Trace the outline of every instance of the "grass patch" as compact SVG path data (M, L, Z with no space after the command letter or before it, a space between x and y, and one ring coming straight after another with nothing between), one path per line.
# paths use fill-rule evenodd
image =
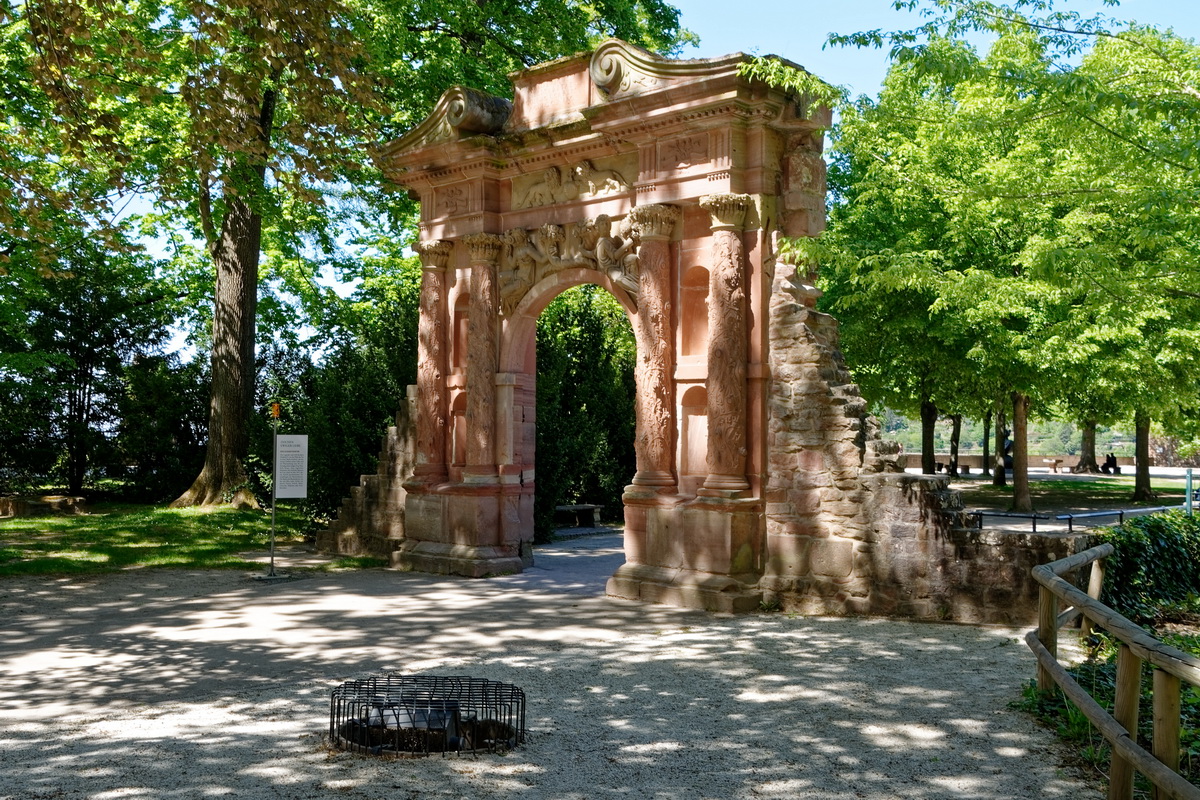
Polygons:
M0 521L0 576L23 575L98 573L150 567L259 569L262 565L242 559L238 553L265 547L270 539L270 513L224 509L172 509L160 507L100 504L84 515L19 518ZM298 509L279 507L276 524L276 541L301 541L307 522Z
M1130 499L1133 493L1134 478L1130 476L1101 477L1085 480L1030 480L1030 492L1035 508L1089 509L1128 508L1180 505L1185 501L1183 481L1166 479L1153 479L1151 485L1158 498L1148 502L1134 502ZM982 480L962 489L963 502L968 507L1007 507L1011 505L1013 492L1011 478L1007 487L995 487Z
M352 569L366 569L387 567L390 563L388 559L370 556L346 556L333 561L316 568L321 571L336 571Z

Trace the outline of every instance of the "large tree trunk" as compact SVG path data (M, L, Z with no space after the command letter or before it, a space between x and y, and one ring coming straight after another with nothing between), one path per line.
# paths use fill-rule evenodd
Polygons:
M1082 425L1080 459L1071 472L1078 473L1089 473L1098 474L1100 471L1095 452L1097 428L1097 422L1093 420L1083 420Z
M225 188L225 211L219 235L210 247L216 271L209 426L204 468L189 489L171 504L175 507L229 503L237 507L259 507L248 484L243 464L249 449L248 424L253 402L255 375L255 335L259 263L262 234L262 216L257 204L265 187L266 169L277 99L274 89L266 89L255 108L256 118L247 120L248 140L255 141L259 148L251 163L231 158L226 177L231 181ZM202 198L207 201L207 184Z
M1006 417L1002 409L997 409L995 416L995 446L994 471L992 485L996 487L1007 487L1004 446Z
M948 470L950 477L957 478L958 476L959 449L962 424L962 414L955 414L950 416L952 423L952 431L950 443L950 458Z
M938 413L936 405L927 399L922 402L920 411L922 426L922 473L927 474L936 474L936 455L934 449L934 441L935 427Z
M990 427L992 418L992 413L989 409L985 414L983 420L983 449L981 474L984 478L990 476L989 446L991 431Z
M1149 470L1150 462L1150 449L1149 445L1151 420L1148 413L1140 409L1135 412L1135 486L1132 501L1147 501L1155 499L1155 495L1151 487Z
M1012 392L1013 408L1012 431L1013 445L1013 500L1012 511L1030 513L1033 509L1029 483L1028 469L1027 419L1029 404L1029 397L1019 392Z
M230 503L237 507L257 507L243 467L249 444L247 424L252 403L255 371L254 349L259 257L261 238L261 218L242 197L228 200L220 238L213 255L217 272L211 362L210 412L205 462L201 472L188 490L170 505L177 507Z

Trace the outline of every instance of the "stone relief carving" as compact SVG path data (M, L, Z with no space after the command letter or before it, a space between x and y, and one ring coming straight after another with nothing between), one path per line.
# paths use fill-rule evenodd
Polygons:
M438 209L443 216L455 215L461 211L469 211L469 201L466 196L465 190L461 187L448 187L439 191L438 196Z
M543 271L550 259L541 244L543 238L539 235L535 240L531 241L528 231L522 228L512 228L504 236L505 243L498 275L500 286L501 313L507 316L511 315L516 306L527 291L533 286L537 274Z
M477 471L491 472L495 465L493 412L495 401L495 375L498 364L496 315L498 304L496 285L496 267L504 242L500 236L484 233L475 233L462 238L468 248L471 265L471 277L468 326L467 396L466 418L468 434L466 464Z
M549 167L536 180L521 187L519 182L514 181L513 194L513 209L518 210L538 207L573 201L580 198L602 196L630 190L631 183L618 171L611 169L599 169L590 161L584 160L570 167Z
M709 438L707 458L709 475L705 482L705 489L738 491L748 487L745 478L747 447L747 377L748 335L746 321L745 257L740 233L753 200L748 195L716 194L701 198L700 206L710 212L712 220L712 252L710 286L708 365L707 377Z
M531 232L522 228L509 229L503 237L504 245L498 268L500 311L504 316L511 316L527 292L539 281L564 269L575 268L593 269L605 273L615 285L622 287L636 303L639 288L638 233L628 218L622 221L617 234L613 232L613 219L606 215L600 215L593 220L562 226L547 224Z
M419 243L416 248L423 266L420 302L420 318L418 334L418 370L417 383L420 390L417 403L416 438L417 472L434 477L442 477L444 473L444 449L447 426L445 370L447 362L445 316L445 271L452 249L452 243L444 241L432 241Z
M638 352L635 374L637 389L636 421L638 434L635 443L637 466L634 484L655 487L673 486L675 481L672 465L674 424L671 380L674 368L671 331L670 277L670 236L680 216L679 208L665 205L636 206L627 218L639 237L639 307L635 329Z
M708 139L707 134L702 134L668 141L661 145L659 163L659 169L664 171L689 167L709 162Z
M664 78L651 74L650 68L653 61L661 60L645 51L616 40L609 40L596 49L589 69L592 80L605 96L612 96L648 90L665 84Z

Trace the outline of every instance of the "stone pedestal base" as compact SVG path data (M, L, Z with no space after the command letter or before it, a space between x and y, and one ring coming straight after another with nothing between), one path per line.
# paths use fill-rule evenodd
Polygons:
M610 596L626 599L660 603L686 608L727 613L742 613L757 610L760 606L762 595L754 586L748 587L730 577L706 572L631 564L624 564L607 582L606 593Z
M510 548L492 547L482 547L434 542L409 540L391 555L391 566L403 571L414 571L437 574L451 574L477 578L522 572L526 565L520 554L513 554Z
M761 573L763 529L761 502L753 499L698 498L685 502L683 498L636 491L635 485L624 493L626 562L608 582L607 593L612 596L714 611L736 612L756 610L762 597L755 585Z

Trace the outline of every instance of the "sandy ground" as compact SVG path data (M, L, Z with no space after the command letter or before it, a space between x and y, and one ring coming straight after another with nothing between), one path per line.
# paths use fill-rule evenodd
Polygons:
M0 579L0 797L5 798L542 798L581 800L612 798L869 798L1100 798L1101 791L1061 765L1062 752L1050 733L1008 706L1033 673L1033 659L1013 629L793 617L777 614L724 617L602 598L603 579L622 561L618 535L586 537L537 551L538 565L522 575L477 581L374 570L333 574L312 573L284 583L262 583L236 572L139 571L90 578ZM389 672L468 675L519 684L528 694L529 742L508 754L389 760L332 751L325 746L330 690L345 680Z

